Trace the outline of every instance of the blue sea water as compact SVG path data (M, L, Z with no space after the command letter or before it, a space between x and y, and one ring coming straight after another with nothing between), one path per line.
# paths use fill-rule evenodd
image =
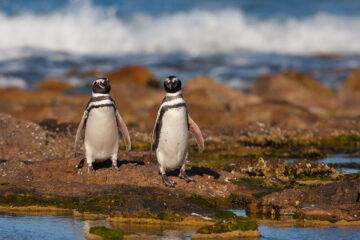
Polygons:
M19 239L26 240L31 239L54 240L80 240L85 239L85 232L92 226L97 226L108 225L103 221L89 221L77 220L71 217L53 216L16 216L0 215L0 239L12 240ZM323 229L305 228L283 228L264 226L258 226L262 236L260 239L269 240L281 240L285 239L304 240L312 239L335 240L341 239L346 240L354 240L360 238L360 230L355 228L327 228ZM190 236L195 233L195 230L186 230L173 228L144 226L138 225L124 225L122 226L116 226L132 232L154 234L160 235L159 239L169 240L167 239L175 240L190 239Z
M312 75L333 89L338 88L353 69L360 65L360 0L338 0L290 0L286 1L272 0L181 0L134 0L130 1L120 0L55 0L51 1L35 0L0 0L0 86L27 88L34 88L36 83L47 77L59 77L77 86L86 86L90 79L65 76L69 69L76 68L85 71L89 69L99 69L107 72L124 66L136 64L149 67L160 79L173 73L185 81L197 75L203 75L225 83L232 87L247 91L251 86L255 78L265 74L281 72L292 69Z

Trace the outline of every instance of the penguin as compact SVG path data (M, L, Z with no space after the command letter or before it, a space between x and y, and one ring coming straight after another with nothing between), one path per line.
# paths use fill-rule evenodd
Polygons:
M76 157L77 155L78 144L84 128L85 129L84 146L85 146L86 158L89 173L95 172L93 165L94 161L103 161L111 158L112 162L112 169L118 170L117 164L117 160L119 145L120 131L125 141L127 153L131 148L131 142L127 126L121 117L114 101L110 95L111 86L110 85L110 81L106 78L97 78L92 85L92 95L86 107L76 133L74 149Z
M187 107L181 91L181 80L174 76L168 76L164 82L164 87L166 94L159 108L152 134L151 150L155 151L159 167L159 171L162 177L162 183L168 187L175 187L176 182L168 179L166 173L170 170L174 170L180 168L179 178L183 179L187 182L195 181L194 179L186 174L186 160L188 156L188 132L190 131L194 136L198 145L200 152L204 151L204 142L200 128L198 126L189 115Z

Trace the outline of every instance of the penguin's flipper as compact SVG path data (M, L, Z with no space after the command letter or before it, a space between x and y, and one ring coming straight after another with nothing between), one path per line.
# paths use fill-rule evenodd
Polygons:
M204 140L200 129L196 123L193 120L188 113L188 118L189 130L194 136L198 145L200 152L202 152L203 151L205 147L204 144Z
M131 149L131 141L127 126L126 125L117 109L116 112L116 116L118 128L119 131L121 132L125 142L126 148L126 150L128 153Z
M152 152L154 149L154 148L158 147L153 145L156 144L156 139L160 136L157 136L158 132L157 133L157 129L159 129L159 118L161 107L158 112L154 127L152 132L151 139L150 154L150 158L152 158Z
M86 124L86 120L88 116L88 112L86 111L85 111L81 120L78 127L76 134L74 148L74 154L76 158L77 155L78 145L80 138L82 134L82 130L83 130Z

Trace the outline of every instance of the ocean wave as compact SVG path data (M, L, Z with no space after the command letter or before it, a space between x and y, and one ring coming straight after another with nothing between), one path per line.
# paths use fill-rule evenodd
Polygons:
M37 15L33 13L24 13L10 16L0 12L0 30L1 36L0 51L4 52L13 49L19 49L15 55L21 54L21 48L32 48L66 52L78 54L102 55L121 54L159 54L175 52L182 52L193 55L227 53L239 51L245 51L282 54L309 55L321 53L344 54L360 54L360 17L354 17L338 16L319 13L311 17L300 19L291 18L283 19L257 19L234 9L226 9L214 11L197 10L153 17L140 14L136 14L129 18L118 18L114 9L95 6L87 1L81 4L71 5L64 9L53 13Z
M12 88L21 89L25 89L27 88L27 84L23 79L15 77L10 77L0 76L0 87L5 88Z

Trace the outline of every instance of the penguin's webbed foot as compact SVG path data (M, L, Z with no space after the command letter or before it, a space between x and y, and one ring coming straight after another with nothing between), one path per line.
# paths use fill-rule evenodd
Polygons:
M168 178L166 175L167 174L162 174L162 181L165 186L170 187L175 187L176 183L176 182L169 179Z
M93 166L91 165L89 166L88 167L88 173L95 173L95 170Z
M111 165L113 166L109 169L119 171L121 169L117 166Z
M179 178L184 180L188 183L191 182L195 182L195 179L194 179L186 174L185 172L180 172L179 177Z

